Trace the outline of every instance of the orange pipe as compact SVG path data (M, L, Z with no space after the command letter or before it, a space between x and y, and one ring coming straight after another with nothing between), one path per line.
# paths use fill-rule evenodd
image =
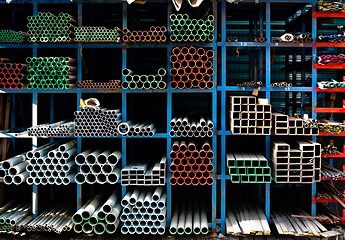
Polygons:
M211 163L211 160L207 158L203 158L205 159L202 159L202 163L206 165L207 165Z
M177 82L177 87L178 89L182 89L185 88L185 83L181 81Z
M184 171L181 171L180 174L180 178L184 179L188 178L188 172Z
M197 50L197 54L200 56L204 55L205 53L205 49L203 48L198 48Z
M192 179L196 177L194 172L192 171L188 173L188 178Z
M206 87L206 82L204 81L199 81L199 83L198 87L201 89L205 89Z
M207 61L204 63L204 67L207 68L212 68L213 64L212 65L212 61Z
M199 179L199 184L202 185L206 185L206 179L203 177Z
M213 185L214 181L215 180L211 177L210 177L206 179L206 184L209 185Z
M196 164L196 160L192 158L188 159L189 161L188 165L189 164L191 166Z
M174 141L174 143L172 145L172 151L178 152L180 149L180 145L179 141Z
M172 55L170 58L170 62L173 63L179 62L178 61L178 59L176 55ZM173 67L174 67L174 66L173 65Z
M214 56L214 51L212 50L207 50L206 52L206 56L209 58L213 58Z
M177 170L177 165L173 163L172 163L169 168L171 172L176 172Z
M192 81L192 87L197 88L199 87L199 80L195 79Z
M180 178L181 174L182 173L176 171L172 173L172 177L175 178Z
M206 178L211 177L211 173L206 171L204 172L203 173L203 177Z
M185 181L184 179L180 178L178 178L177 181L177 185L184 185Z
M206 156L206 151L202 150L200 150L199 153L200 158L205 158Z
M185 72L186 74L190 74L192 72L192 68L188 66L186 67L185 68Z
M214 155L214 152L211 150L210 150L206 152L206 157L209 159L213 159Z
M172 54L175 55L179 55L180 53L180 48L178 47L176 47L172 49Z
M170 87L173 89L177 88L178 83L175 81L171 81L170 83Z
M192 171L192 167L190 165L186 165L184 168L185 172L188 173L188 172Z
M195 176L195 178L199 179L203 177L203 173L198 171L195 173L196 178Z
M189 50L187 47L183 47L180 49L180 53L184 55L188 54Z
M176 185L177 183L177 179L173 177L171 177L170 180L170 184L172 185Z
M189 165L191 166L191 170L195 172L198 172L200 168L200 165L196 164L192 164L194 165Z
M184 56L184 60L188 62L192 60L192 55L188 53L189 54L187 54Z
M211 147L208 141L204 142L204 144L202 146L202 150L206 151L206 152L212 149L211 148Z
M207 81L206 84L206 88L210 89L214 87L214 85L213 81Z
M180 152L184 153L187 149L187 146L185 141L181 141L179 146L180 150L179 148Z
M191 157L191 151L187 150L184 152L184 154L186 159L190 159Z
M214 169L214 168L213 164L210 164L206 165L206 167L208 172L212 172Z
M214 75L214 69L212 68L207 68L206 70L206 74L210 75L210 76Z
M185 82L185 88L190 89L192 86L192 84L190 80L189 80Z
M188 160L186 158L182 158L184 159L181 159L181 163L180 164L184 166L187 166L188 164Z
M204 172L208 169L207 168L205 164L200 164L199 166L199 170L200 172Z
M196 48L192 46L193 47L189 47L188 52L190 55L195 55L196 53Z
M196 145L192 142L191 141L188 145L188 150L192 152L194 152L196 149Z
M194 159L198 159L199 157L199 151L196 150L192 152L192 158Z
M177 75L180 76L181 76L185 75L185 71L184 68L181 68L177 69Z
M192 183L190 183L194 186L196 186L200 184L199 181L199 179L195 177L195 178L192 179Z
M175 164L177 166L179 166L181 162L181 160L179 159L175 159L173 160L173 164Z
M184 179L185 182L183 183L186 185L191 185L191 179L189 178Z

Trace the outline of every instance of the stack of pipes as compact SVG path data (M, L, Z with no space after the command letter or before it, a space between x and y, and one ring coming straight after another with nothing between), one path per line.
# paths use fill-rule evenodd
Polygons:
M122 83L122 88L125 89L156 89L165 89L166 87L166 82L164 82L163 78L166 74L166 70L163 68L158 69L157 74L141 75L135 74L134 75L132 70L125 68L122 71L122 76L123 74L125 80Z
M25 182L29 175L29 174L26 170L27 165L29 164L26 157L26 153L23 153L8 159L0 163L0 177L4 182L4 183L8 185L14 183L12 184L18 185Z
M170 156L172 163L170 166L170 170L172 174L170 181L170 185L212 185L214 181L212 176L212 172L214 168L212 161L214 154L209 143L207 142L204 143L199 151L198 151L196 146L193 142L187 143L183 141L181 142L175 141L172 146L172 151L170 152Z
M345 4L340 1L336 2L328 2L318 1L317 6L317 11L322 12L345 12Z
M26 61L28 65L27 70L28 71L27 80L29 81L28 88L31 89L68 89L74 86L76 79L75 73L76 69L74 66L76 61L74 59L67 57L27 57Z
M56 206L49 207L40 214L32 221L26 225L27 231L46 231L50 232L53 231L59 234L63 232L71 231L73 228L73 223L71 219L73 214L72 213L72 207L67 203L63 204L59 204Z
M146 164L131 164L124 167L121 171L121 185L125 186L128 185L135 185L154 186L165 185L166 179L166 157L163 157L159 163L154 164L151 168Z
M318 40L321 42L345 42L345 35L341 34L330 34L326 35L322 35L318 36Z
M142 123L135 123L131 121L126 121L128 122L121 122L117 127L117 131L120 135L129 137L138 136L152 137L156 132L156 128L154 124Z
M345 82L339 82L331 78L327 81L323 81L317 82L318 87L321 89L338 88L345 88Z
M344 123L329 120L323 119L325 120L320 120L322 121L318 124L318 128L320 132L328 133L333 134L337 134L344 133L345 131L345 127Z
M272 163L273 177L277 183L308 183L319 182L321 179L321 144L311 141L297 141L291 145L285 142L281 141L272 141ZM295 144L297 148L293 148Z
M246 201L236 201L236 203L232 204L232 208L228 210L227 214L226 223L226 234L237 235L270 235L271 231L268 222L264 213L255 203Z
M79 167L80 171L75 176L75 181L79 184L87 183L90 184L98 183L100 184L109 183L114 184L119 181L120 175L120 169L116 167L116 166L121 159L122 155L120 151L114 151L109 149L105 150L100 149L92 150L94 149L89 149L75 156L75 162Z
M82 26L74 28L75 34L74 42L115 42L117 43L120 42L120 33L119 35L120 30L117 26L113 29L109 29L103 26Z
M0 233L14 233L25 230L27 226L28 223L32 220L31 213L30 203L26 201L24 202L20 202L17 200L13 200L8 203L0 208Z
M26 33L20 31L18 32L11 30L6 29L2 29L1 31L0 29L0 42L7 43L13 43L13 42L17 43L21 43L25 41Z
M213 136L213 129L214 125L212 121L201 117L199 121L189 119L188 117L180 117L178 118L173 118L170 122L171 130L169 134L172 138L173 136L180 137L209 137Z
M166 42L167 38L166 36L167 30L165 26L151 26L149 30L147 31L139 31L141 30L135 31L130 31L126 28L124 28L122 32L124 34L122 38L123 42L131 43L157 43Z
M121 87L121 80L110 80L107 82L94 82L94 80L84 80L76 82L77 86L77 88L84 89L120 89Z
M23 84L22 80L23 80L25 76L24 73L26 69L27 65L26 64L16 63L10 63L6 62L7 60L8 59L0 58L0 89L21 89L23 88Z
M105 233L111 234L115 233L120 222L121 205L119 197L120 193L116 190L107 198L104 196L106 195L101 193L90 199L72 216L72 221L74 224L74 231L77 233L82 233L90 234L94 233L98 235L101 235Z
M74 27L71 22L76 22L72 16L67 13L60 12L58 16L55 15L49 12L38 12L37 16L27 16L28 24L27 23L29 39L28 37L28 42L70 42L71 40L70 34L73 33Z
M197 235L201 234L205 235L209 233L207 215L205 206L197 201L193 201L189 200L189 201L183 200L185 201L180 201L173 211L169 230L170 234L177 234L181 235L185 234L189 235L193 233Z
M252 81L248 82L244 82L237 84L236 85L240 87L250 87L259 88L264 87L264 85L262 81L256 81L258 82Z
M214 15L209 15L206 20L200 19L193 19L188 16L188 14L171 14L170 19L172 23L170 29L172 33L169 39L173 42L197 42L201 41L203 42L207 41L212 42L214 39L213 33L214 31L214 24L213 26L214 19Z
M86 107L74 112L75 118L75 136L118 136L117 127L121 120L122 115L120 110L118 109L115 110L103 108L98 108Z
M272 39L272 42L285 42L302 43L311 43L313 41L312 36L311 34L306 33L302 33L298 35L294 35L289 33L286 33L284 34L278 38L274 39Z
M30 127L26 130L28 130L28 135L31 136L53 137L62 136L68 137L73 135L75 127L74 128L75 122L61 121L59 122L46 124L42 124L32 127Z
M343 178L345 177L345 173L336 168L335 168L327 163L326 161L322 160L321 171L321 173L322 177L327 178L331 178L335 180L337 180L339 178Z
M163 187L159 187L154 190L150 189L146 190L138 188L128 191L124 198L122 199L121 204L123 208L123 211L120 218L124 225L121 228L121 233L126 234L150 234L154 235L157 234L162 235L165 233L166 223L166 195L163 191Z
M272 119L273 131L275 135L318 135L319 133L318 123L317 120L312 119L308 117L303 118L295 117L279 113L272 113Z
M50 143L31 151L27 152L26 156L28 160L28 164L26 167L29 176L26 180L27 184L32 185L32 184L39 185L55 184L58 185L67 185L74 179L76 172L76 165L74 161L74 157L76 156L76 141L71 141L64 144L57 142Z
M345 55L343 54L333 55L327 54L322 55L318 56L318 59L317 63L322 65L329 64L344 64L345 62Z
M258 99L258 105L256 97L252 96L230 96L230 129L233 135L271 135L272 122L271 124L272 114L271 105L269 104L267 99Z
M238 37L236 36L228 36L227 41L228 42L233 42L231 41L235 42L238 42Z
M227 161L227 165L229 169L229 174L231 178L231 183L271 183L271 169L269 168L267 159L261 154L259 153L248 154L250 153L240 153L236 152L234 153L228 153L226 156Z
M170 71L170 75L172 76L172 80L170 83L170 87L174 89L194 88L205 89L205 88L209 89L213 88L214 84L212 80L212 76L214 75L213 63L212 63L214 55L213 50L206 50L203 48L196 48L192 46L190 47L176 47L172 49L172 56L169 58L172 64L172 68Z
M291 83L283 82L273 82L275 83L271 83L270 86L273 87L290 87L293 85Z

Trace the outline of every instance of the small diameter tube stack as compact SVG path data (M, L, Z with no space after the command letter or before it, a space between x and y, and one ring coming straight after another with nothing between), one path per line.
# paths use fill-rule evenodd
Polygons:
M171 137L209 137L213 136L213 131L214 125L212 121L201 117L199 121L191 120L187 117L182 117L178 118L173 118L170 122L171 129L170 133L169 133Z
M153 136L156 132L156 128L154 124L138 123L134 123L130 121L126 122L121 122L117 127L117 131L120 135L128 137L138 136L153 137Z
M77 88L84 89L120 89L121 87L121 80L110 80L107 82L94 82L94 80L81 80L83 81L78 81L76 82Z
M57 142L50 143L43 146L34 150L30 151L26 154L29 164L25 167L30 176L26 180L27 184L32 185L32 184L41 185L53 184L58 185L68 185L74 178L77 170L76 165L74 161L74 157L76 156L76 141L71 141L64 144Z
M170 234L176 235L176 234L180 235L184 235L184 234L188 235L193 234L197 235L201 234L205 235L209 233L207 215L206 211L207 207L203 206L203 204L200 205L199 202L202 197L194 201L189 200L185 201L180 201L174 211L173 211L169 230Z
M2 61L0 58L0 89L22 89L24 86L22 81L25 79L26 68L27 66L26 64L16 63L8 63L3 59Z
M231 183L271 183L271 169L269 168L267 159L260 153L228 153L226 157L227 165L229 169L229 174L231 178Z
M229 113L230 121L230 129L233 135L270 135L272 126L272 110L270 104L263 103L257 104L257 100L256 97L250 96L230 96L230 115Z
M214 87L214 83L212 80L212 76L214 75L213 60L214 54L213 50L207 50L203 48L187 47L175 47L172 51L172 56L169 58L172 64L172 68L170 71L170 75L172 76L172 80L170 83L170 87L174 89L188 89L192 88L205 89L210 89Z
M167 38L166 36L167 30L165 26L151 26L149 30L147 31L140 31L142 30L134 31L129 31L127 28L123 29L123 36L122 38L123 42L132 43L162 43L166 42Z
M124 225L121 228L121 233L126 234L150 234L155 235L157 234L162 235L165 233L166 221L166 195L163 191L163 187L159 187L155 189L142 189L136 188L127 192L121 203L123 210L120 218Z
M170 182L171 185L191 185L195 186L200 185L212 185L214 181L212 174L214 167L212 161L214 154L209 143L205 142L199 151L196 146L193 142L187 143L183 141L181 142L175 141L172 146L172 151L170 152L170 156L172 163L170 166L171 175Z
M27 16L28 24L27 23L28 31L28 42L70 42L71 40L70 34L73 33L74 28L75 20L72 16L67 13L60 12L58 16L55 15L49 12L38 12L37 16Z
M121 211L120 196L122 195L116 190L109 196L101 193L87 201L72 217L72 221L74 225L74 231L77 233L95 234L99 235L106 234L111 234L115 233L120 222L120 218L119 218Z
M75 156L75 161L78 166L80 170L75 177L75 181L79 184L87 183L89 184L100 183L98 184L110 183L112 184L117 183L120 178L120 169L116 167L122 156L120 151L116 151L108 149L106 150L97 149L95 150L89 149Z
M40 214L32 221L26 226L26 231L46 231L50 232L53 231L59 234L63 232L72 231L73 227L72 217L73 213L72 207L67 203L63 204L60 204L49 207Z
M77 42L113 42L118 43L120 40L120 33L119 35L120 30L117 26L113 29L109 29L103 26L81 26L79 27L74 27L75 35L74 41Z
M344 64L345 62L345 56L344 54L340 54L338 55L324 55L318 56L318 60L317 63L322 65L329 64Z
M200 19L193 19L188 16L188 14L171 14L170 19L172 23L170 28L171 32L170 40L173 42L206 42L204 41L212 42L214 39L213 31L214 33L214 15L209 15L206 20Z
M22 153L22 154L15 156L4 161L0 163L0 179L7 185L13 184L18 185L25 182L29 175L30 174L26 171L26 167L29 163L25 155L27 153Z
M145 90L154 89L166 89L166 83L163 79L163 78L166 74L166 70L164 68L160 68L157 72L156 74L143 75L133 74L133 71L129 69L126 68L122 70L122 76L123 74L125 80L122 84L122 88L125 89L147 89Z
M75 118L74 123L75 121L75 136L118 136L117 127L121 120L121 111L118 109L115 110L102 108L93 108L87 107L80 110L74 112Z
M62 122L58 122L49 124L42 124L32 127L28 128L28 135L31 136L54 137L61 136L65 136L67 137L73 135L75 127L74 128L75 123L74 122L60 121Z
M6 29L2 29L1 31L0 29L0 43L21 43L25 41L26 37L27 34L23 32L20 31L18 32L11 30Z
M15 234L22 231L25 231L28 223L32 220L30 203L27 201L18 201L17 199L11 201L0 208L0 232L5 233L10 233Z
M272 167L273 177L276 183L309 183L320 182L321 178L321 144L311 141L297 141L291 145L285 142L281 141L272 141ZM293 148L293 146L297 146L297 148Z
M132 164L128 165L121 170L121 185L125 186L128 185L157 186L161 185L165 185L166 179L166 157L163 157L159 163L154 164L151 168L146 164Z
M27 79L29 83L28 86L29 89L69 89L75 85L76 78L75 74L76 70L75 66L75 60L68 57L27 57L26 61L28 65L27 70L28 72Z

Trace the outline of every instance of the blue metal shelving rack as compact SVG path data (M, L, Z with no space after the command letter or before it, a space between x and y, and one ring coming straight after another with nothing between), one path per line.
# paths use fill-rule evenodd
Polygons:
M264 50L261 55L265 60L266 87L262 89L266 98L271 99L271 92L275 91L306 92L312 92L313 110L315 106L316 94L314 90L316 86L316 69L312 69L312 87L269 88L271 80L271 49L276 47L283 48L290 48L301 47L301 44L270 43L271 35L271 3L283 2L290 3L310 3L314 8L317 0L298 0L294 1L286 0L273 0L257 1L265 3L265 19L262 13L259 19L262 29L265 23L266 37L268 41L264 43L246 42L226 42L226 20L228 3L223 0L213 2L213 12L215 19L214 41L210 43L174 43L152 44L131 44L125 47L121 44L99 43L92 44L64 43L35 43L13 44L0 44L0 48L25 48L32 49L33 56L37 56L37 49L54 48L66 48L77 49L77 77L78 81L82 80L82 67L81 50L89 48L117 48L122 50L122 68L126 68L127 58L127 48L167 48L167 70L169 74L171 67L170 59L172 47L189 45L212 48L215 53L213 64L215 71L213 81L219 84L210 90L176 90L169 87L165 90L149 91L151 92L165 94L167 99L166 104L167 111L166 122L167 133L159 133L154 137L166 139L166 153L168 157L171 150L172 139L169 135L170 127L170 121L173 117L172 108L173 94L196 93L209 93L212 97L212 120L217 128L218 120L220 127L212 137L212 147L215 152L213 163L215 170L213 174L215 181L211 188L212 213L209 226L216 230L217 225L221 227L221 231L225 233L225 225L227 205L226 194L227 190L226 185L230 178L226 173L226 147L227 137L231 135L226 125L227 111L225 107L227 101L226 97L228 92L239 92L245 90L241 87L233 86L227 86L226 67L227 51L228 47L259 47ZM127 104L127 93L148 93L148 91L138 90L118 90L114 91L70 89L66 90L6 90L0 92L13 94L22 93L32 93L32 125L37 125L37 116L38 94L44 93L59 94L63 93L76 94L77 110L80 110L79 101L83 93L96 93L121 94L122 100L122 120L126 122L128 109ZM122 8L122 28L127 28L127 3L123 1L110 0L94 1L94 2L103 3L113 3ZM78 25L82 26L83 12L83 5L87 1L76 0L72 3L68 0L60 0L58 4L76 4L78 16ZM57 3L53 0L15 0L10 4L32 3L33 15L37 15L39 3ZM270 184L265 184L264 188L265 214L270 219L271 198L270 193L271 188ZM167 182L167 226L169 226L172 213L172 188ZM34 185L32 191L33 216L37 216L39 195L38 187ZM127 158L126 152L127 140L124 136L121 140L122 148L122 167L126 166ZM77 193L76 199L78 209L82 204L82 186L72 182L76 185ZM270 136L265 136L265 152L267 159L270 159ZM312 35L315 43L316 37L316 19L312 18ZM306 44L302 47L311 48L314 61L316 57L316 48L314 44ZM171 1L167 5L167 13L169 17L173 10ZM78 153L82 148L82 138L77 137ZM316 194L316 184L311 184L312 192L311 200ZM316 205L311 202L311 214L316 215ZM32 148L37 147L37 137L32 137ZM171 159L167 157L167 166L171 165ZM53 108L53 98L50 99L51 111ZM168 2L165 0L155 0L150 2ZM122 187L122 195L125 195L126 187ZM166 24L169 30L170 24L169 18ZM167 181L171 175L167 169ZM218 30L220 30L220 41L218 41ZM217 175L217 168L220 168L220 175ZM244 88L249 92L254 88ZM13 117L11 125L16 125ZM221 160L217 167L217 158ZM50 118L53 120L53 110ZM219 210L221 215L216 215ZM10 133L8 137L14 137ZM219 200L220 206L216 205ZM312 117L316 116L314 111ZM14 104L15 99L11 98ZM221 111L217 112L220 106ZM251 2L245 0L241 2Z

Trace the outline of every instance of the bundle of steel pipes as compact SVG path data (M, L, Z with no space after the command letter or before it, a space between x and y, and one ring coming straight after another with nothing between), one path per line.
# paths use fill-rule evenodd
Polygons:
M307 33L302 33L298 35L295 35L290 33L286 33L281 36L275 39L272 39L272 42L284 42L301 43L310 43L313 41L312 36L311 34Z
M261 99L258 105L257 100L255 96L230 96L230 129L233 135L270 135L272 126L272 113L271 106L266 99Z
M77 170L76 165L74 161L74 157L76 156L76 141L72 141L62 144L59 142L55 142L44 145L41 147L31 151L27 152L26 156L28 160L28 164L26 167L29 176L26 180L27 184L32 185L32 184L39 185L55 184L58 185L68 185L74 178Z
M23 231L25 230L28 223L32 220L30 203L27 201L22 202L15 199L0 208L0 232L3 233L11 233L15 234L17 232Z
M135 185L154 186L165 185L166 179L166 157L163 157L159 163L154 164L151 168L146 164L131 164L124 167L121 171L121 185L125 186L128 185Z
M75 181L79 184L87 183L89 184L100 183L98 184L110 183L112 184L117 183L120 178L120 169L116 167L117 163L121 160L122 155L120 151L116 151L108 149L107 150L95 149L97 150L89 149L79 154L75 157L75 163L79 166L80 170L75 176Z
M325 64L344 64L345 62L345 55L343 54L333 55L327 54L322 55L318 56L318 60L317 63L320 64L324 65Z
M318 128L320 132L328 133L333 134L340 134L345 132L345 125L342 123L334 121L328 120L320 120L322 121L318 123Z
M27 16L28 24L27 23L28 31L28 37L29 35L28 42L67 42L71 41L70 33L73 33L74 27L72 24L76 20L72 16L67 13L60 12L58 16L55 15L49 12L38 12L37 16Z
M188 235L193 233L197 235L201 234L205 235L209 233L207 217L206 207L200 205L198 201L194 202L190 201L180 201L176 208L174 210L172 216L169 231L171 235L180 234L178 235L186 234Z
M245 201L241 200L242 201L237 201L233 204L231 204L232 208L227 211L226 226L226 233L229 234L238 236L249 235L270 235L271 231L268 222L264 213L259 207L258 205L252 202Z
M213 26L214 19L214 15L209 15L206 20L200 19L192 19L186 14L171 14L170 19L172 23L170 28L171 32L170 40L173 42L196 42L200 41L204 42L207 41L212 42L214 39L213 33L214 31L214 24Z
M138 136L152 137L156 132L156 128L154 124L140 123L135 123L131 121L126 121L128 122L122 122L118 124L117 129L117 130L120 135L129 137Z
M345 42L345 35L341 34L331 34L327 35L322 35L318 36L318 40L321 42Z
M264 87L264 85L262 81L260 81L254 82L256 81L253 81L249 82L243 82L235 85L242 87L253 87L257 88L260 87Z
M271 216L274 224L277 229L278 233L281 235L304 236L314 236L319 237L322 232L329 231L325 227L316 220L310 216L310 215L303 211L299 210L293 212L285 210L281 210L281 209L273 209Z
M122 115L120 110L118 109L115 110L103 108L98 108L86 107L74 112L75 118L74 120L75 124L75 136L118 136L118 132L117 129L118 125L121 121L121 117Z
M29 82L28 87L30 89L67 89L74 85L76 79L75 74L76 67L73 66L76 60L68 57L29 57L25 60L28 64L27 68L28 74L27 78Z
M318 1L317 6L317 11L322 12L345 12L345 3L344 5L341 1L339 2L330 2Z
M165 26L151 26L149 30L147 31L139 31L141 30L135 31L130 31L126 28L124 28L122 32L123 34L122 40L127 43L131 42L136 43L144 42L151 43L157 43L166 42L167 38L166 36L167 30Z
M73 208L66 203L64 204L60 204L49 207L40 214L32 221L26 225L26 230L30 232L31 231L46 231L50 232L53 231L59 234L63 232L71 231L73 229L72 214Z
M329 79L329 81L323 81L317 82L317 84L320 89L337 88L345 88L345 82L339 82L333 79Z
M260 153L252 153L254 154L246 153L228 153L226 156L227 165L229 169L229 174L231 178L231 183L271 183L271 169L269 168L267 159Z
M22 153L22 154L17 155L6 160L0 163L0 179L2 179L4 183L8 185L13 183L14 184L18 185L25 182L29 175L29 174L26 170L26 165L27 167L28 163L26 160L26 153Z
M299 141L295 142L291 145L282 141L272 141L272 157L273 177L277 183L307 183L320 182L321 178L321 144L311 141ZM299 149L291 149L295 144Z
M79 27L75 27L74 30L75 31L74 36L75 34L74 41L77 42L116 42L116 43L120 42L120 37L121 39L119 32L121 31L117 26L113 29L109 29L103 26L81 26Z
M171 130L169 134L172 138L173 136L182 137L209 137L213 136L213 131L214 125L212 121L208 119L201 117L199 121L193 120L191 118L191 120L187 117L181 117L177 118L173 118L170 122Z
M24 85L23 84L22 82L25 76L24 72L25 73L27 65L26 64L16 63L7 63L8 59L4 59L0 58L0 89L22 89Z
M77 88L84 89L96 89L94 88L101 89L120 89L121 87L121 80L110 80L107 82L94 82L94 80L81 80L83 81L78 81L76 82Z
M105 197L105 194L100 193L86 202L72 217L72 221L74 224L74 231L77 233L84 233L89 234L94 233L98 235L101 235L105 233L111 234L115 233L120 222L119 216L121 211L121 205L119 199L120 194L116 189L109 197Z
M213 65L212 61L214 56L213 50L205 50L204 48L186 47L175 47L172 51L172 56L169 58L172 64L172 68L169 74L172 76L172 80L170 83L170 87L174 89L178 88L179 89L187 88L188 89L192 88L209 89L213 88L214 84L212 80L212 77L214 73Z
M150 234L154 235L157 234L162 235L165 233L166 223L166 195L163 191L163 187L159 187L153 190L151 189L147 190L138 188L128 191L124 198L122 199L121 203L123 210L120 218L124 225L121 228L121 233L126 234Z
M170 153L170 157L172 162L170 166L170 170L172 174L170 181L170 185L212 185L214 181L212 174L214 167L212 161L214 154L209 143L205 142L202 146L200 150L197 150L196 144L192 142L188 143L175 141L172 146L172 150Z
M238 42L238 37L236 36L228 36L227 41L228 42L233 42L231 41L235 42Z
M339 178L343 178L345 177L345 173L338 169L328 164L326 161L322 160L321 171L321 176L325 178L331 178L337 180Z
M317 135L319 134L319 130L318 125L316 120L310 118L306 119L298 118L291 116L279 113L272 113L273 131L275 135Z
M133 71L129 69L126 68L122 70L122 76L123 74L125 80L122 83L122 88L125 89L165 89L166 87L166 82L164 82L163 78L166 74L166 70L163 68L158 69L157 74L141 75L133 74Z
M24 42L27 34L23 32L20 31L18 32L11 30L6 29L2 29L1 31L0 29L0 42L4 42L5 43L9 42L14 43L12 42L20 43Z
M270 86L273 87L291 87L292 85L292 83L282 82L273 82L275 83L271 83Z
M74 132L75 126L74 128L75 122L61 121L60 122L45 124L41 124L33 127L29 127L27 130L29 136L42 136L47 137L66 136L72 136Z

